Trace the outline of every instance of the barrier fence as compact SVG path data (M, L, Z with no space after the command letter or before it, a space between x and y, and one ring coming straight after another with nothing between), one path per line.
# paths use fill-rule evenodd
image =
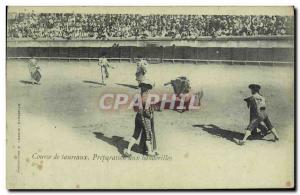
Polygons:
M169 62L173 63L178 62L206 63L213 62L217 63L217 62L234 64L235 63L243 63L248 64L250 63L265 64L269 63L274 64L286 64L293 63L294 55L294 48L202 48L180 47L147 47L143 48L137 47L118 47L116 48L7 48L7 55L8 59L13 59L24 58L32 56L42 59L63 60L95 60L104 55L108 58L115 61L134 61L134 59L141 57L151 60L155 63Z
M289 36L275 37L272 36L268 37L222 37L214 39L210 38L203 38L195 41L187 40L118 40L71 40L67 41L57 40L53 41L49 40L7 40L7 59L15 59L26 58L33 56L41 59L54 60L95 60L104 55L112 61L128 61L133 62L137 58L147 58L152 63L174 63L178 62L183 63L217 63L240 64L293 64L294 56L294 41L293 36Z
M293 65L294 62L290 61L250 61L230 60L209 60L189 59L164 59L163 58L162 63L182 63L207 64L211 63L222 64L227 64L236 65L234 64L243 65L273 65L271 66L278 65ZM47 61L54 60L66 60L70 62L71 61L98 61L98 58L78 58L58 57L35 57L39 60L49 60ZM141 59L136 57L133 61L131 58L108 58L108 61L117 62L137 62L138 59ZM152 64L157 63L161 63L160 59L154 58L147 58L147 61ZM30 59L30 57L7 57L7 59Z

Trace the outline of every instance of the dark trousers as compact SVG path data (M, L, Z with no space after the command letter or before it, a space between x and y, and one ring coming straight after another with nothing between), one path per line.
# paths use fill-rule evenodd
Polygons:
M157 149L156 148L156 140L154 128L154 120L152 117L151 119L141 116L141 114L139 113L137 113L135 119L135 127L134 132L132 137L137 140L140 136L140 142L139 144L142 149L143 153L146 154L147 152L146 141L150 141L152 144L153 150Z
M103 66L106 78L109 78L109 73L106 66Z
M271 130L273 127L265 110L261 111L257 114L257 116L251 118L250 121L249 125L247 126L247 130L251 131L256 130L256 128L260 125L261 121L262 123L263 121L266 126L268 130Z

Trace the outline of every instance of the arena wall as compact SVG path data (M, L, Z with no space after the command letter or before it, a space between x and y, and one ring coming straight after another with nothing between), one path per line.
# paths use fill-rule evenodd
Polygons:
M33 56L41 58L74 59L87 59L91 60L96 59L104 55L109 58L117 60L133 60L140 57L152 59L156 59L157 63L167 61L174 62L179 61L208 62L213 61L217 62L242 63L275 63L292 64L294 57L294 43L293 36L283 36L279 37L221 37L217 38L205 37L195 40L168 40L164 39L154 40L89 40L30 40L26 39L16 40L7 40L7 58L13 58L28 57Z

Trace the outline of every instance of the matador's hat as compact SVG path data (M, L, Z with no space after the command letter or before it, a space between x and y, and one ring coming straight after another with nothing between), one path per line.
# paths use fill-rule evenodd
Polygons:
M249 89L258 90L262 89L261 88L261 86L257 84L250 84L249 87Z
M139 85L139 87L145 86L146 87L149 89L152 89L154 87L155 83L154 82L147 79L143 80Z

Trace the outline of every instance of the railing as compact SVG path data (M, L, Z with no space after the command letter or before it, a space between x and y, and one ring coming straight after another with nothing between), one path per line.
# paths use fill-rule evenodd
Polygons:
M80 61L84 60L91 61L97 61L100 59L98 58L85 58L87 57L82 58L78 57L79 58L75 57L35 57L35 59L42 60L66 60L70 62L72 60ZM106 58L110 61L117 61L121 62L122 61L126 61L131 62L131 58ZM17 60L24 59L29 59L32 57L7 57L7 59L19 59Z
M205 63L205 64L214 63L220 64L222 63L234 65L235 64L242 65L240 64L247 65L253 65L251 64L258 65L273 65L271 66L278 65L291 65L295 63L291 61L264 61L244 60L214 60L194 59L163 59L159 60L159 58L147 58L147 60L153 63L157 62L158 63L192 63L196 64ZM69 62L73 60L78 61L84 61L82 60L89 61L97 61L100 59L98 58L84 58L64 57L35 57L36 59L41 60L65 60L69 61ZM125 61L128 62L132 62L132 63L137 61L141 58L132 58L134 59L128 58L107 58L109 62L110 61L114 61L121 62ZM26 59L30 59L30 57L7 57L7 59L19 59L17 60Z
M162 38L164 39L132 40L101 40L91 39L69 40L34 40L30 39L12 40L7 40L7 54L8 59L23 59L33 55L40 59L53 60L87 60L92 61L105 54L112 61L122 61L135 62L137 56L148 57L150 63L174 63L178 62L187 63L217 63L240 64L293 64L294 48L294 36L271 36L241 37L237 36L231 37L202 37L196 40L181 40Z

